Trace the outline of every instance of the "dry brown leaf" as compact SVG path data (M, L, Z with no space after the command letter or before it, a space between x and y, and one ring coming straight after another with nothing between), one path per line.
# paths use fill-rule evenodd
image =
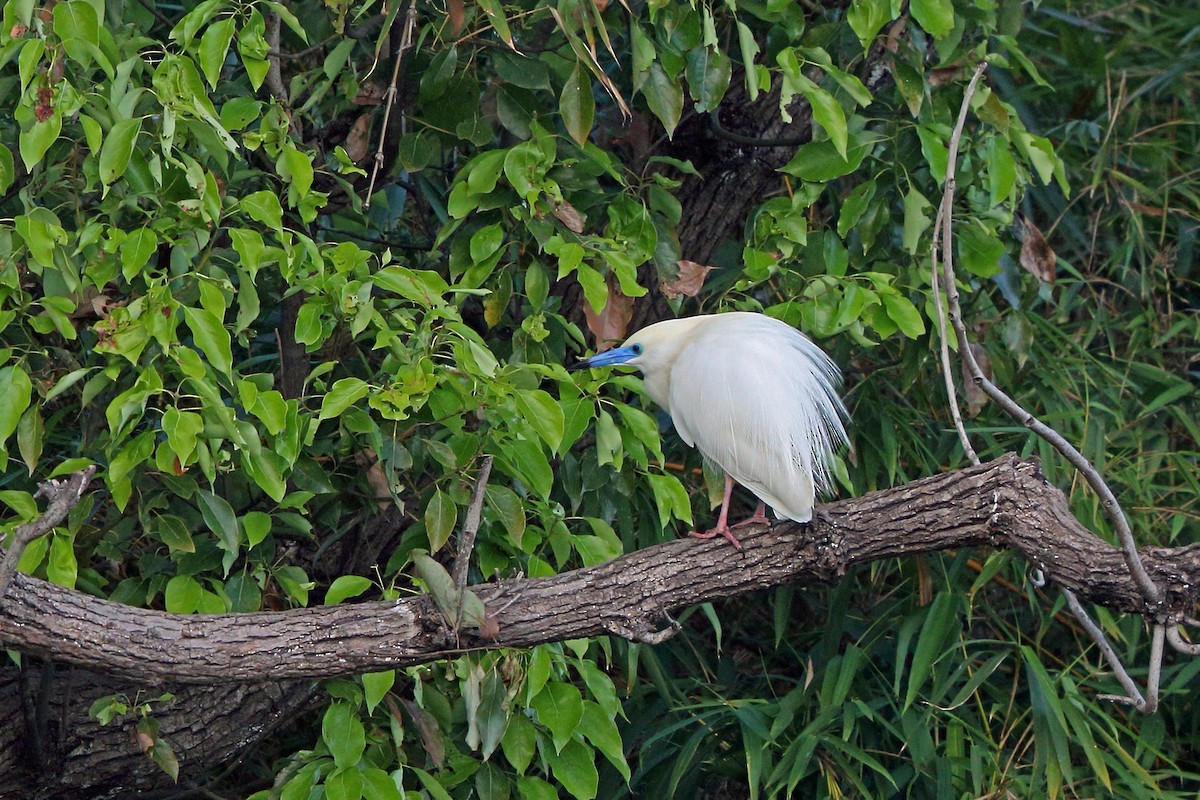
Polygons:
M930 87L939 87L954 80L959 74L962 66L961 62L955 62L949 65L940 67L936 67L929 71L928 76Z
M448 17L450 24L451 34L456 37L461 33L465 25L466 16L465 11L465 5L463 0L448 0L447 7Z
M364 448L354 455L358 466L366 468L366 479L377 501L377 506L382 510L391 506L393 502L390 484L381 464L373 448Z
M109 309L121 303L115 303L111 297L92 285L85 285L81 291L76 303L76 308L68 315L72 319L106 319L109 315Z
M707 274L715 267L698 263L688 260L682 259L677 261L679 271L676 279L668 281L660 281L659 288L668 299L675 299L679 297L695 297L703 287Z
M1056 279L1056 258L1053 249L1049 246L1040 230L1029 219L1022 217L1021 249L1019 259L1021 266L1040 280L1050 284L1054 283Z
M386 92L378 83L370 82L363 83L353 101L354 104L365 106L375 106L382 105Z
M568 229L578 234L583 232L585 224L585 219L583 215L568 202L564 199L555 203L552 212Z
M626 338L633 309L633 299L623 294L610 275L606 281L608 298L603 310L599 313L594 312L589 303L583 303L587 325L595 337L597 353L611 348Z
M970 418L976 418L988 400L987 396L969 373L964 359L963 366L963 377L964 393L967 405L967 413ZM986 350L979 344L972 343L969 347L984 376L990 380L992 376L992 370L989 357Z
M435 766L440 768L445 759L445 749L440 730L436 720L422 709L414 702L402 699L401 702L411 718L420 737L423 748L429 756ZM399 718L398 710L389 696L386 700L392 714Z
M353 162L358 163L367 157L370 151L370 134L372 118L372 114L368 112L360 115L347 135L344 145L345 152Z
M894 54L898 52L899 42L906 29L907 23L907 17L901 16L889 27L886 35L884 47L888 51Z

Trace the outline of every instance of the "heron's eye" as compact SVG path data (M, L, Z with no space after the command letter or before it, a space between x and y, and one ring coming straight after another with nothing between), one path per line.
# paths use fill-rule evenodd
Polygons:
M635 356L641 355L643 351L643 346L640 344L635 344L631 346L631 350Z

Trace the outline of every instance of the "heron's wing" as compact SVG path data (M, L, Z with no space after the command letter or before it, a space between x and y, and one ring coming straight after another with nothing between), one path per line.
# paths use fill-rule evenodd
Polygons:
M723 324L709 326L681 351L671 370L669 393L670 412L680 436L782 515L802 522L810 519L815 493L826 485L830 458L846 436L841 420L845 412L837 395L838 375L836 368L813 343L786 325L752 314L728 314L715 318Z

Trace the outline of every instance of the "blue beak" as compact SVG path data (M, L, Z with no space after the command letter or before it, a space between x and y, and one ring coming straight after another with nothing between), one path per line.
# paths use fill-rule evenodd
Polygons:
M568 367L568 371L576 371L588 368L596 368L624 363L638 356L631 347L622 347L609 350L578 362Z

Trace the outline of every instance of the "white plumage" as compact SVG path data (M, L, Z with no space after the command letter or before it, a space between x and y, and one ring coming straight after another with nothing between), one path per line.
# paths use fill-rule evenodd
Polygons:
M840 374L835 364L809 339L783 322L757 313L733 312L665 321L653 324L631 336L622 346L578 363L578 367L626 364L641 369L648 395L669 413L681 438L784 517L800 522L810 521L816 497L829 486L830 463L835 451L848 440L843 420L848 416L838 394ZM729 480L718 526L709 535L722 534L737 544L726 523L730 485Z

